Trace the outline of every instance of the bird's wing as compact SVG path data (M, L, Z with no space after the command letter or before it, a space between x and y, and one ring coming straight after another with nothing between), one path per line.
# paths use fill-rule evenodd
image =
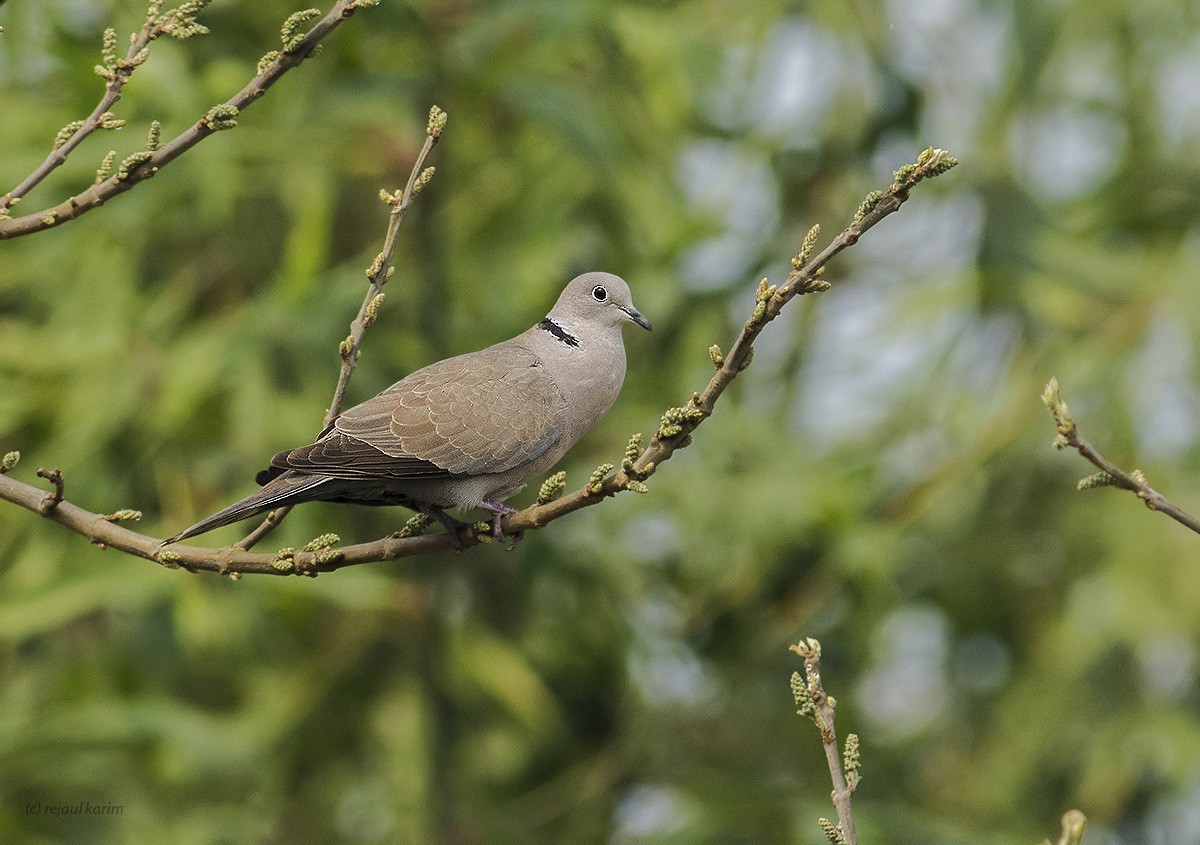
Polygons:
M396 458L383 452L360 439L345 435L332 428L314 444L275 454L271 461L271 466L256 476L257 483L264 484L288 470L297 470L304 473L347 479L382 478L407 479L447 477L447 473L432 463L413 457Z
M534 355L518 346L504 344L474 353L441 361L411 375L374 398L344 412L323 437L314 444L275 456L273 466L348 478L377 477L428 478L505 472L541 456L563 437L565 398Z

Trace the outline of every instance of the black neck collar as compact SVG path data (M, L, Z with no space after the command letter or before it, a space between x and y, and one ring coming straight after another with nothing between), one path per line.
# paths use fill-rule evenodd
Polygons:
M548 332L558 340L573 348L579 346L579 340L564 328L549 317L546 317L539 323L537 327Z

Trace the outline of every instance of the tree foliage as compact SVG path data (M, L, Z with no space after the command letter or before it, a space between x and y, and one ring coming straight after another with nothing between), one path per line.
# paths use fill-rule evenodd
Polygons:
M864 194L928 144L950 148L963 162L826 271L834 289L789 307L696 442L649 482L650 493L578 512L517 546L359 567L316 579L222 579L173 573L101 550L22 510L0 509L0 840L247 841L387 842L818 842L830 784L821 752L788 705L789 642L818 635L839 699L838 728L863 736L863 774L854 813L861 842L1037 842L1070 805L1088 814L1088 842L1192 841L1200 755L1200 574L1193 535L1114 490L1075 491L1079 459L1055 452L1040 393L1057 374L1090 441L1120 466L1138 466L1174 504L1197 512L1197 457L1195 154L1200 146L1195 12L1119 1L1059 4L783 3L384 3L358 14L236 122L136 189L68 225L0 244L0 450L64 472L72 499L103 512L135 507L161 536L247 492L266 457L311 436L326 409L343 339L384 226L377 190L402 185L420 146L430 102L453 114L432 181L402 230L394 281L366 340L349 399L359 402L423 363L511 336L542 315L562 280L598 267L628 278L656 333L630 342L631 372L618 405L563 463L572 490L713 373L706 349L735 335L763 275L777 282L813 222L835 232ZM208 36L156 42L118 103L125 128L86 142L23 203L49 206L90 183L109 148L118 162L144 148L152 120L171 138L243 86L295 7L272 0L206 8ZM140 27L144 4L44 2L0 6L0 190L16 184L46 156L59 130L95 107L104 30ZM296 548L320 533L367 540L400 528L407 512L304 505L271 538ZM119 817L28 811L85 802L121 805Z

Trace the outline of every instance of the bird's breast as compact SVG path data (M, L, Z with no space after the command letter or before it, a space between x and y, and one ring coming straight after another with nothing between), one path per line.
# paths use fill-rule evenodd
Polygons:
M560 354L552 364L547 364L564 398L567 423L565 427L566 440L573 446L613 405L622 387L626 369L624 349L622 343L606 343L601 339L592 339L571 350L569 355Z

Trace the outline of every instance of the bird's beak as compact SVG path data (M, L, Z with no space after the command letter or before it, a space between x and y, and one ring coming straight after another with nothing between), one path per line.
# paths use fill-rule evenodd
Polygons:
M634 307L618 306L628 317L632 321L648 331L652 331L652 326L649 320Z

